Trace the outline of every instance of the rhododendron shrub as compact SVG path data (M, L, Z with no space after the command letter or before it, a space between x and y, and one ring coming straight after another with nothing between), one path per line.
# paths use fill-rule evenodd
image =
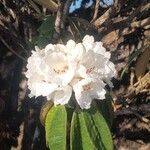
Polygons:
M73 40L69 40L66 45L60 44L48 44L44 49L40 49L37 47L35 47L35 51L33 50L31 55L28 59L26 76L28 79L28 87L30 91L29 97L34 97L43 96L47 98L47 100L53 102L54 106L48 112L45 120L46 138L47 144L49 148L53 150L62 149L66 150L67 122L67 116L66 106L70 106L70 103L73 109L73 113L71 122L70 133L70 148L75 150L80 149L87 150L102 149L106 149L110 150L114 148L113 147L111 135L109 129L106 122L104 118L105 114L104 115L98 106L92 106L92 101L95 100L111 101L106 98L106 85L113 87L111 80L116 74L115 66L110 60L111 55L103 46L103 42L95 42L93 36L86 35L83 39L81 43L77 43ZM77 144L81 141L78 140L82 140L81 145ZM110 109L106 106L102 106L108 109Z

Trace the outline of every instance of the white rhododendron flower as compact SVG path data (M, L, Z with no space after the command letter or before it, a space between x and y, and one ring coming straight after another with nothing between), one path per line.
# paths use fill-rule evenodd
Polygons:
M95 42L93 36L86 35L83 39L82 43L76 43L72 40L69 40L66 45L60 44L48 44L45 48L41 50L36 46L36 51L32 51L32 55L30 56L28 60L26 76L28 79L28 87L30 90L30 97L46 96L48 100L52 100L55 105L64 105L68 103L73 93L75 94L75 98L81 109L89 109L91 105L93 99L105 99L106 90L105 89L105 85L107 84L111 87L113 86L111 80L116 74L115 65L109 60L111 55L103 46L102 42Z
M87 109L90 108L91 103L92 101L92 99L105 99L105 97L106 91L104 90L105 84L103 81L97 81L90 78L86 78L88 79L83 79L76 83L73 87L75 94L76 99L78 103L83 110L83 108Z

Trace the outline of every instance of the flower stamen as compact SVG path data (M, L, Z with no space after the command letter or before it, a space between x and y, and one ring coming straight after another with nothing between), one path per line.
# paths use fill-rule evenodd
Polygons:
M58 64L58 66L57 64L53 70L58 74L61 74L66 72L68 69L69 68L68 65L64 64Z
M83 90L88 92L89 91L93 90L92 89L91 83L84 85L83 86Z
M91 73L95 68L95 65L94 67L88 68L86 71L87 74Z

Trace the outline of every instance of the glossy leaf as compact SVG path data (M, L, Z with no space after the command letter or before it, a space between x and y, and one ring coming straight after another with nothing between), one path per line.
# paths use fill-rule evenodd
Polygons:
M33 45L36 45L40 48L42 48L46 46L49 42L50 41L50 37L49 36L45 36L41 35L42 36L39 36L33 39L35 40L31 41L35 44Z
M105 120L102 115L99 111L93 108L88 110L84 112L84 114L87 126L88 126L88 130L95 144L97 149L113 150L111 149L113 149L113 145L111 133L106 121Z
M98 100L97 103L99 109L104 118L109 126L110 127L111 127L113 120L113 110L112 103L112 99L111 95L107 93L106 96L107 97L103 100Z
M82 150L96 150L94 149L101 150L113 150L113 146L112 137L108 126L104 118L103 117L96 108L94 109L92 108L88 110L83 110L79 112L74 112L72 121L71 130L71 136L70 134L71 140L71 150L77 150L75 149Z
M56 150L60 149L62 150L66 150L66 131L67 119L67 115L66 110L64 106L58 106L56 107L52 107L49 111L46 117L45 125L46 137L46 141L47 145L50 149L51 150Z
M40 34L47 34L51 35L53 33L55 24L55 17L53 16L49 16L45 18L45 19L38 30Z
M38 30L39 34L37 37L33 38L32 42L34 46L35 45L36 45L40 48L44 48L48 43L49 45L51 38L52 40L52 36L54 31L55 21L55 17L53 16L47 16L49 17L45 17L45 19L44 19L42 24L41 25Z
M70 140L71 141L70 144L71 150L93 150L95 149L94 142L93 144L89 134L86 124L85 119L84 121L84 116L83 112L74 112L71 124Z

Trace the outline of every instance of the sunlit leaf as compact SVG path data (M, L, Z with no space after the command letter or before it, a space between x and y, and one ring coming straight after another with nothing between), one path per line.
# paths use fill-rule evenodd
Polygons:
M113 110L112 103L112 99L111 95L107 93L106 96L107 97L103 100L99 100L98 99L97 104L101 113L107 122L110 127L111 127L113 120Z
M90 150L94 150L95 148L94 144L91 139L88 131L84 117L84 116L83 112L74 112L71 125L70 142L71 140L70 144L71 150L85 150L89 149Z
M50 149L51 150L57 150L61 149L62 150L66 150L66 131L67 119L67 115L66 110L64 106L58 106L56 107L52 107L49 111L46 117L45 125L46 137L46 141L47 145Z
M71 128L71 133L70 138L71 136L71 143L70 141L71 146L71 150L77 150L75 149L82 150L96 150L94 149L101 150L111 150L113 149L113 145L112 138L109 128L106 122L101 113L95 108L96 109L92 108L88 110L86 110L78 111L74 112Z

